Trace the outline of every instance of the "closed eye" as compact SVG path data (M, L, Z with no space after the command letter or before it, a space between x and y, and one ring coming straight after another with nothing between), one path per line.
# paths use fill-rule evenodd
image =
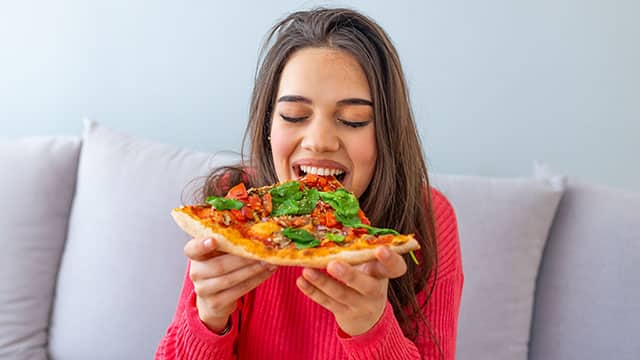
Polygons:
M309 117L290 117L280 114L281 118L287 122L296 123L303 121Z
M342 119L338 119L341 123L347 126L355 128L363 127L371 123L371 120L366 121L356 122L349 121Z

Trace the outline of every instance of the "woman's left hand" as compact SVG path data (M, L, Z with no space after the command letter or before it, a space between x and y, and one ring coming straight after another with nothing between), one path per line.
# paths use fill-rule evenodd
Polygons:
M386 246L376 249L376 260L371 261L357 266L352 266L342 261L333 261L328 264L327 271L331 277L318 270L306 267L296 282L301 291L312 300L333 313L338 324L343 331L351 336L355 336L365 333L375 325L383 314L387 301L387 292L389 279L401 276L406 272L407 266L402 256L389 250Z

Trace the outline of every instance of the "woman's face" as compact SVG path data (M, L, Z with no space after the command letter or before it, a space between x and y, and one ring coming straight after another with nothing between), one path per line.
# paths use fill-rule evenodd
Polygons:
M366 189L372 177L377 156L376 151L372 100L367 79L362 69L354 57L343 51L325 48L305 48L295 52L286 63L281 76L272 117L271 140L272 155L277 175L281 182L298 178L307 173L323 175L336 175L346 188L359 197Z

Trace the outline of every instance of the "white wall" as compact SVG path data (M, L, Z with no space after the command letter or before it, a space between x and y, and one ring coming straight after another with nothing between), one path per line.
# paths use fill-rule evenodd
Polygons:
M640 191L640 21L640 2L632 0L556 0L522 1L494 0L310 2L290 1L248 2L114 0L99 2L66 0L58 1L28 1L0 2L0 135L80 134L82 117L90 117L117 129L143 137L201 150L238 149L248 110L248 104L259 44L271 24L289 11L321 4L354 6L373 17L388 31L398 48L409 82L414 106L429 163L438 172L507 176L529 176L533 159L546 160L554 169L600 184Z

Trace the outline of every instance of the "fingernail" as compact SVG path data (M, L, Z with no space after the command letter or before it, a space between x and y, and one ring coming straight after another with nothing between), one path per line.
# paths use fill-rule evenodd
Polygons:
M317 272L315 270L311 269L308 269L304 272L306 273L306 277L311 280L315 280L319 277Z
M209 248L211 248L212 244L212 240L210 239L205 239L203 242L204 247Z
M309 283L303 278L301 277L297 280L299 288L308 289L310 287Z
M387 247L383 247L380 252L380 257L384 260L386 260L390 258L391 254L390 250Z
M333 274L340 276L344 275L346 272L346 268L343 264L339 263L332 263L331 269Z

